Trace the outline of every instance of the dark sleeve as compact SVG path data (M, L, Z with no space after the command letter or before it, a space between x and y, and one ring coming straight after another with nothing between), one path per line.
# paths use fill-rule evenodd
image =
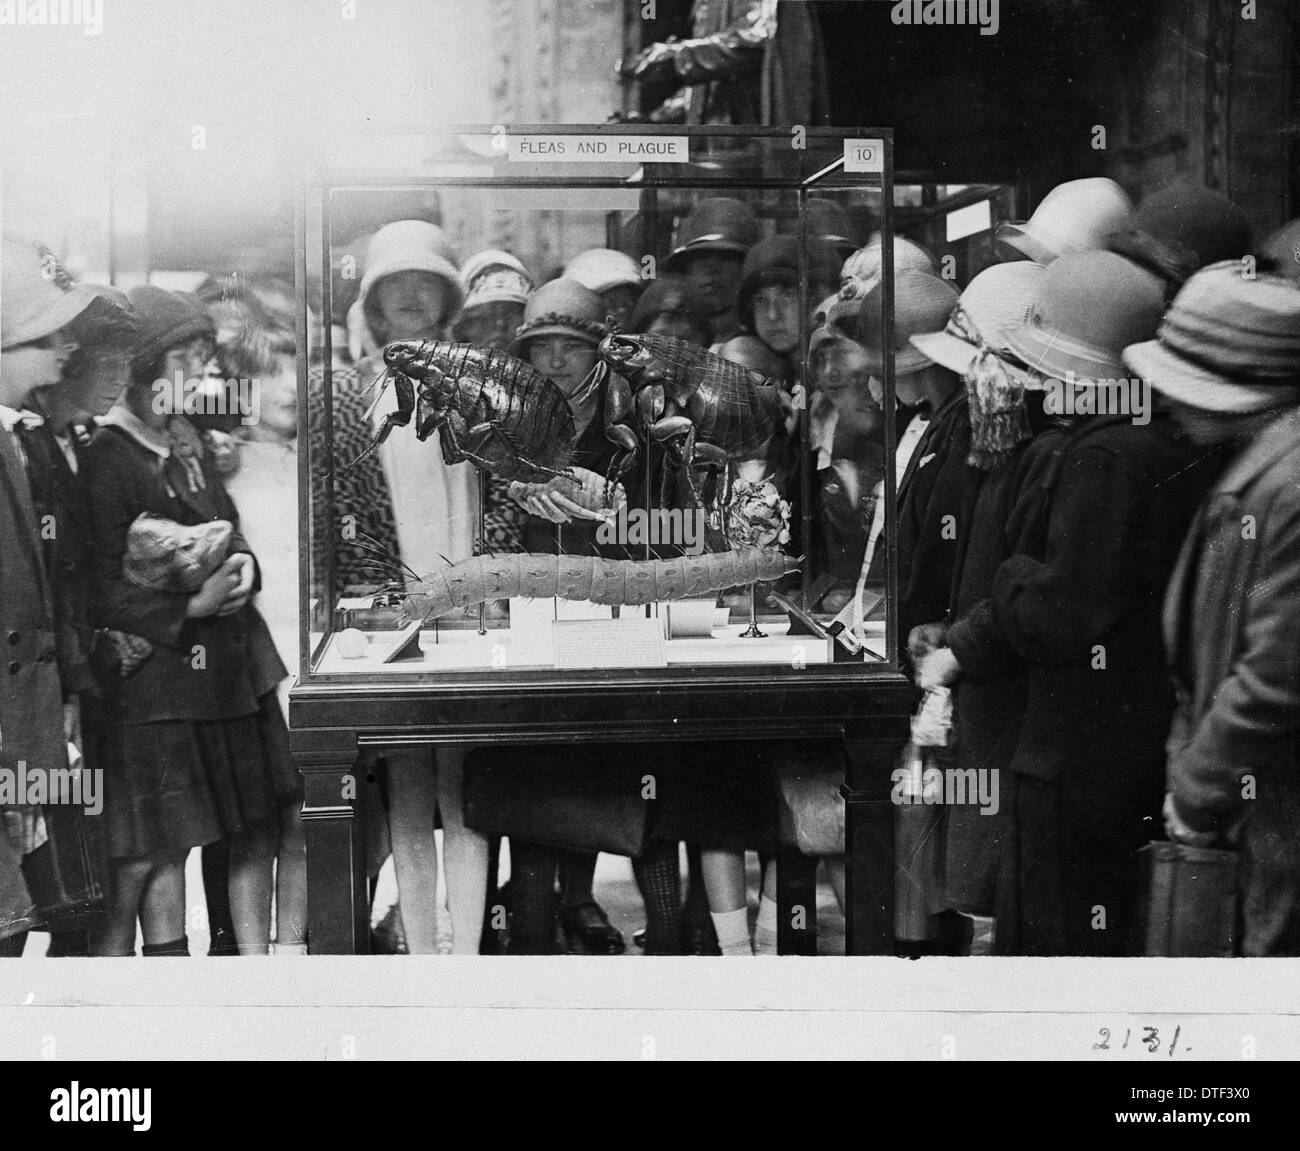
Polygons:
M1025 555L1015 555L1002 564L993 581L992 607L997 627L1009 645L1027 662L1043 664L1065 664L1089 658L1092 646L1113 628L1143 589L1138 575L1145 569L1146 537L1151 530L1145 513L1149 484L1116 454L1099 446L1084 446L1063 462L1049 512L1045 558L1041 561Z
M987 597L970 606L948 629L946 639L960 665L963 678L975 682L987 682L1013 673L1024 666L1024 661L1000 630L992 599ZM1039 555L1043 550L1042 535L1045 529L1040 522L1042 497L1040 488L1055 460L1054 446L1057 439L1045 437L1026 449L1013 466L1017 469L1011 479L1013 494L1007 506L1004 539L1008 557L1020 554Z
M159 500L151 499L152 479L138 453L117 433L106 430L100 432L85 454L84 466L92 520L91 533L94 549L94 612L98 625L124 631L167 646L178 647L187 619L188 594L156 591L137 587L122 576L128 529L136 517L145 510L167 515Z
M946 633L946 641L960 665L962 678L975 682L987 682L1012 673L1024 663L1016 651L1003 637L997 623L992 601L986 598L976 603L959 619L950 625Z
M672 79L690 85L756 72L761 66L763 49L776 34L776 21L768 16L759 0L748 0L725 29L709 35L683 40L657 42L641 52L621 69L624 75L635 77L645 82L660 82Z
M1185 743L1170 747L1168 778L1180 811L1195 827L1208 828L1216 819L1232 815L1250 802L1243 795L1242 776L1253 772L1295 773L1296 742L1300 740L1300 611L1300 504L1280 509L1276 504L1261 520L1258 536L1259 565L1241 601L1240 647L1227 677L1216 687L1211 706L1188 731ZM1261 778L1259 786L1270 786Z
M916 499L906 499L899 515L899 603L900 635L904 640L914 626L944 620L948 614L960 534L969 530L976 486L972 481L972 470L967 463L970 439L970 427L964 403L949 415L951 422L941 442L933 445L940 456L930 465L939 469L922 508ZM920 489L913 478L913 496ZM916 451L925 451L924 443Z
M202 466L209 493L216 507L219 518L228 520L233 526L233 530L229 550L230 554L242 553L250 555L254 561L254 579L252 587L252 595L260 592L262 585L262 572L256 557L240 529L240 520L238 511L212 461L209 453L205 446Z

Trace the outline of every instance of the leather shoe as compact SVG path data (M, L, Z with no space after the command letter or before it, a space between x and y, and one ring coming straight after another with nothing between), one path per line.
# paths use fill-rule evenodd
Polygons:
M566 945L569 949L590 955L619 955L625 953L626 945L620 932L613 928L600 906L592 900L570 907L561 907L559 918Z

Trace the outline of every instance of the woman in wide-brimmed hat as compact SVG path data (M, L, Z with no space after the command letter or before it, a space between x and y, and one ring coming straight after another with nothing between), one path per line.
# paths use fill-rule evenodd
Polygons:
M910 657L918 662L937 648L950 647L962 665L963 675L953 685L954 767L991 771L1004 769L1024 715L1027 671L1022 661L1008 657L991 615L989 600L998 566L1015 553L1041 557L1041 543L1029 531L1020 504L1039 482L1064 434L1061 424L1043 413L1041 383L1007 347L1005 332L1028 320L1045 269L1029 260L991 266L971 280L943 330L911 336L913 346L963 379L970 422L969 481L976 493L965 530L960 529L950 605L945 619L914 628L906 638ZM929 921L929 934L970 941L969 951L976 954L988 951L991 917L987 911L1006 819L1005 809L990 811L971 805L956 805L942 809L944 877L937 891L926 889L931 915L940 908L957 909L975 920L967 931L954 930L958 922Z
M487 249L474 254L465 261L460 273L466 299L453 328L454 339L505 352L523 318L526 302L534 287L533 278L521 261L511 253L497 249ZM485 482L486 500L482 521L482 538L477 545L480 549L498 553L522 550L523 511L508 495L509 482L489 474L480 479Z
M621 251L605 248L583 250L565 265L562 277L574 280L600 295L604 304L607 318L612 318L614 324L620 327L625 326L641 292L648 282L641 276L641 268L634 259Z
M24 428L40 421L28 405L37 388L57 386L76 345L68 327L96 300L94 292L48 274L50 267L34 244L5 235L0 251L0 631L8 638L7 675L0 702L0 764L8 772L25 762L29 771L42 773L68 769L60 672L57 664L58 626L41 530L21 443ZM21 956L29 930L42 922L35 896L23 873L23 860L42 848L47 835L39 805L6 805L0 809L0 956Z
M1003 334L1002 343L1024 365L1050 379L1046 409L1069 417L1068 434L1023 508L1025 539L1039 541L1004 560L992 576L987 608L1005 657L1023 663L1027 680L1024 716L998 778L1003 825L991 882L968 885L960 911L995 918L993 949L1000 954L1122 955L1130 949L1140 850L1160 809L1164 739L1172 703L1163 675L1159 603L1182 536L1217 467L1217 456L1191 445L1168 418L1142 401L1115 414L1082 414L1125 372L1119 357L1125 345L1154 333L1163 309L1162 279L1112 252L1092 251L1061 256L1046 267L1029 318ZM921 657L917 682L924 687L959 682L960 641Z
M37 522L57 524L57 531L41 534L45 569L52 586L57 635L56 653L65 711L72 719L69 742L79 750L82 771L102 775L115 726L112 700L106 700L101 675L106 661L96 655L104 640L92 623L95 554L88 495L81 474L81 458L95 425L119 399L126 384L138 327L125 294L107 287L91 286L97 297L65 329L76 346L57 384L37 391L30 404L44 416L44 424L24 428L21 435ZM52 868L33 871L40 878L55 877L67 894L64 907L47 911L51 956L89 955L90 933L103 923L102 898L94 898L92 885L106 894L111 882L103 845L103 821L74 805L62 804L45 810Z
M1046 266L1063 255L1101 249L1106 246L1107 236L1130 227L1133 210L1132 201L1115 181L1102 177L1091 177L1065 182L1051 189L1039 204L1028 221L1023 223L1004 223L996 231L996 242L1003 257L1011 260L1028 259Z
M1300 375L1300 288L1277 274L1243 278L1239 260L1229 260L1193 275L1176 299L1156 339L1127 348L1125 361L1167 399L1176 420L1197 443L1225 446L1231 456L1183 545L1164 603L1164 639L1179 699L1170 730L1165 825L1171 839L1198 845L1232 844L1240 851L1241 954L1300 956L1300 754Z
M314 525L313 541L333 548L337 595L371 591L411 570L422 574L473 555L478 475L469 463L447 464L436 436L422 443L409 431L388 437L376 455L348 469L397 402L392 388L367 419L369 385L384 369L380 350L393 340L446 339L463 305L466 290L449 240L441 228L424 220L400 220L381 227L367 245L358 296L347 315L356 367L332 370L335 523ZM464 749L442 745L433 751L408 749L387 752L389 826L399 889L399 907L409 952L430 953L440 947L436 924L437 860L434 819L440 811L449 850L444 851L454 953L477 954L481 934L488 854L486 839L463 826L460 795ZM323 370L309 376L309 422L323 431ZM338 529L339 516L350 517L356 531L344 540ZM324 442L311 444L312 459L326 459ZM369 866L377 871L383 851L373 850Z
M599 342L607 334L606 305L600 295L576 279L562 277L544 284L530 297L509 350L553 381L568 399L574 416L576 437L570 466L604 476L615 449L604 430L604 392L595 381ZM597 855L593 851L563 850L511 836L511 924L510 949L513 954L547 954L554 950L558 922L552 896L558 874L561 890L558 923L570 947L591 954L621 954L625 943L591 892ZM561 494L521 495L521 484L510 485L529 514L523 528L524 551L586 555L599 554L594 517ZM486 748L475 753L474 764L478 770L500 769L526 753L540 762L554 759L551 749L499 752ZM596 748L579 756L608 754L608 749ZM563 804L565 796L550 796L550 801ZM571 761L575 753L569 749L564 758Z
M882 240L880 234L876 232L863 247L846 256L839 275L840 295L844 300L860 299L880 282L882 261ZM904 271L916 271L938 276L938 263L928 249L904 236L896 235L893 240L893 256L895 277Z

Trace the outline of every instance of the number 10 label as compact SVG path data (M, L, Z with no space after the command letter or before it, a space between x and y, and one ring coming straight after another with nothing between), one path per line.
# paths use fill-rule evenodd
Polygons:
M884 152L883 139L849 139L844 141L844 161L843 168L844 172L869 173L883 173Z

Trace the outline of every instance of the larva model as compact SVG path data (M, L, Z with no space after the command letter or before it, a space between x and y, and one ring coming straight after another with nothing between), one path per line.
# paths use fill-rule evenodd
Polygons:
M692 597L760 581L772 581L799 568L801 560L770 548L743 548L738 550L666 559L638 560L611 560L598 557L526 553L476 557L441 569L407 591L403 599L405 617L410 623L437 617L458 607L475 605L486 600L555 597L613 605L633 605Z

